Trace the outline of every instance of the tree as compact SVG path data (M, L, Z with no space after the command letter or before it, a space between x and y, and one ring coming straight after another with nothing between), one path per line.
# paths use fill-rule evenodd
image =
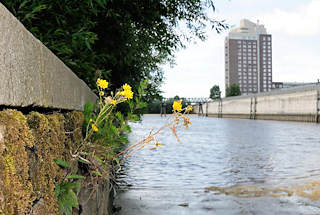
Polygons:
M210 96L208 96L212 99L217 99L221 98L221 93L220 89L218 85L214 85L210 90Z
M226 90L226 97L237 96L241 95L241 93L239 85L235 83L232 83Z
M161 92L159 88L163 80L163 72L160 68L161 64L173 61L174 54L177 49L185 47L185 43L198 38L202 40L205 39L204 29L210 24L219 32L227 27L224 23L208 17L207 12L214 7L212 0L92 0L2 0L1 2L23 23L26 28L46 45L50 49L83 80L93 89L96 89L95 82L98 77L106 79L112 83L111 90L118 88L125 82L131 85L136 92L140 82L145 79L149 80L145 98L158 98Z

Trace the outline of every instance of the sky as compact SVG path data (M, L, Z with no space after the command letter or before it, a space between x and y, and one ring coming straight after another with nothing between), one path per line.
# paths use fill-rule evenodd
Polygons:
M316 82L320 77L320 0L215 0L216 12L212 15L218 20L225 20L231 26L235 25L239 27L241 19L245 18L264 25L268 33L272 35L272 45L273 81L288 82ZM165 80L161 88L165 97L173 97L177 95L181 97L209 97L210 89L213 85L219 85L223 95L225 90L224 75L224 39L228 35L229 29L218 35L215 30L210 30L207 30L207 40L188 44L186 49L179 50L176 54L176 65L172 67L168 65L163 65Z

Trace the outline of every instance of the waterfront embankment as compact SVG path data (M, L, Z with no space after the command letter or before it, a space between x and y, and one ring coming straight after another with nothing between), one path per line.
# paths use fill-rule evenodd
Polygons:
M295 121L312 122L320 122L320 85L310 85L299 87L290 88L264 93L254 94L243 96L225 98L202 104L202 108L198 105L194 105L194 113L198 113L210 116L224 118L239 118L252 119L275 120Z

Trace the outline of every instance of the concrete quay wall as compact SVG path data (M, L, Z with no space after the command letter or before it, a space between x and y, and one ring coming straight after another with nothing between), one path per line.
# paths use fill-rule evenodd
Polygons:
M311 85L309 86L298 87L265 93L255 94L245 96L231 97L213 101L203 105L203 114L208 116L228 118L242 118L253 119L276 120L298 121L311 122L320 122L320 85ZM194 105L194 113L199 113L199 105ZM208 108L205 108L207 104Z
M27 106L73 110L82 110L85 103L89 101L96 102L96 96L91 91L88 86L73 73L67 66L36 38L0 3L0 96L0 105L4 106L23 107Z

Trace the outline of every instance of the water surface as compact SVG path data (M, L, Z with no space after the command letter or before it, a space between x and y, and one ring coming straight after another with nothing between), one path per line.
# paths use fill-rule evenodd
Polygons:
M147 148L136 153L125 162L124 167L119 177L119 181L121 189L116 197L115 205L122 208L117 214L122 215L136 215L153 214L157 215L212 214L320 214L320 128L318 124L305 123L211 118L191 116L192 124L190 128L181 132L179 136L184 144L179 144L168 129L157 137L163 145L154 150ZM132 144L147 136L151 128L156 128L165 123L166 118L158 116L145 116L141 123L132 124L133 133L129 135Z

